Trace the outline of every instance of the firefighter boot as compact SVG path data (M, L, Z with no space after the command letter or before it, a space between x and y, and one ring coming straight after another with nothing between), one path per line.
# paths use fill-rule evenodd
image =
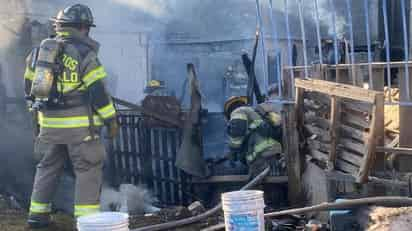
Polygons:
M30 214L27 221L28 224L31 229L39 229L48 227L50 223L50 215L48 214Z

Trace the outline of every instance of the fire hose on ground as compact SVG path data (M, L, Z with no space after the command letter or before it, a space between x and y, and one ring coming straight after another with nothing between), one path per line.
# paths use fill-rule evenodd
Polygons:
M143 227L136 229L130 231L152 231L167 230L195 223L204 220L209 217L222 210L222 203L220 203L213 208L199 215L180 220L165 223L154 225ZM268 175L270 171L270 167L268 167L247 184L239 190L246 190L251 188L258 184ZM412 203L412 198L411 200L411 205Z
M325 203L308 207L292 209L275 212L265 214L265 218L277 217L287 215L298 214L302 214L310 212L318 212L320 211L331 210L348 209L356 207L367 206L371 206L396 207L405 207L412 206L412 198L404 197L370 197L368 198L354 199L337 202ZM202 230L203 231L212 231L221 230L225 228L225 224L217 224L219 225L212 226Z

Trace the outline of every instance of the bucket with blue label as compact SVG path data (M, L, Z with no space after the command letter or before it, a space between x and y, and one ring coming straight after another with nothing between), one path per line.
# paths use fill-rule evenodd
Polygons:
M264 231L264 209L265 205L264 201L263 192L256 190L248 190L244 191L239 191L226 193L222 194L222 202L225 220L226 231Z

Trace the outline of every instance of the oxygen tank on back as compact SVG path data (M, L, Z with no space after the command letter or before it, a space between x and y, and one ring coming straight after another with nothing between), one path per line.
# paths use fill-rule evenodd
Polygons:
M37 101L47 102L50 98L51 92L52 94L53 85L57 77L55 76L58 66L57 61L60 51L61 47L59 42L55 39L46 39L42 41L40 46L36 64L34 78L32 83L31 94L35 97Z

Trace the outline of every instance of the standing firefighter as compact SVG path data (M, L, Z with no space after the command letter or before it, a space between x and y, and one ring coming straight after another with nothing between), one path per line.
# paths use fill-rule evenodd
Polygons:
M268 167L279 157L282 151L280 142L281 138L281 133L280 118L278 114L273 112L271 105L265 103L257 105L255 108L247 106L247 97L241 96L237 96L235 97L231 97L225 104L224 109L225 115L228 121L228 130L230 153L232 158L238 159L249 166L249 176L255 176Z
M74 213L76 217L98 212L100 208L99 202L102 179L102 170L105 150L99 138L100 128L107 124L110 135L115 136L117 129L117 123L115 117L116 112L110 97L106 91L102 80L106 77L106 73L97 56L99 44L88 36L91 27L95 27L91 10L86 6L77 4L60 11L53 20L57 37L43 40L39 48L34 50L28 58L25 76L26 89L26 98L32 101L32 109L37 112L38 122L40 129L38 136L39 141L45 144L44 155L37 167L31 200L30 211L28 223L32 228L40 228L49 225L49 215L51 211L51 201L54 195L58 181L67 160L71 161L76 176Z

